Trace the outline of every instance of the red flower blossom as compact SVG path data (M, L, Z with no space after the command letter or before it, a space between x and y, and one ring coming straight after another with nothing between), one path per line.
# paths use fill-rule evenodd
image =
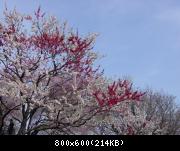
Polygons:
M132 83L126 80L123 81L119 80L118 82L114 82L110 85L107 87L107 91L105 92L104 92L100 89L94 93L93 94L97 100L100 106L107 105L110 107L114 106L115 105L119 102L125 101L126 100L139 101L140 99L145 93L143 93L136 91L134 92L132 89ZM123 92L119 93L120 89L122 91L123 89Z

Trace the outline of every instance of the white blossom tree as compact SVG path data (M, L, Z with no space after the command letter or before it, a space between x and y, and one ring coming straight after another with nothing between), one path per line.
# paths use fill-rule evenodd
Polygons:
M11 11L5 10L4 13L5 18L0 23L0 83L1 87L0 91L1 97L7 99L1 99L0 110L0 127L1 134L35 135L40 134L80 134L75 129L84 125L96 115L108 112L115 106L126 100L139 100L144 93L132 90L127 80L115 82L104 87L101 87L104 83L102 75L98 68L94 68L94 62L97 58L97 54L93 50L93 46L95 38L94 34L84 37L80 37L78 33L67 28L64 22L61 26L55 17L52 16L48 17L38 8L34 15L22 15L15 10Z
M11 122L15 120L18 128L15 134L32 134L51 129L58 129L62 131L72 126L78 126L85 123L85 121L92 117L98 110L97 104L88 106L89 101L85 102L83 94L85 89L87 88L92 79L96 78L99 76L92 67L93 63L97 56L92 50L92 46L94 41L95 35L91 35L81 38L78 34L66 29L66 25L59 26L58 22L55 17L46 18L39 8L36 12L34 16L26 15L22 15L15 10L11 11L5 10L4 14L5 18L4 23L1 23L0 30L0 66L1 64L0 77L1 87L0 92L1 96L11 99L8 102L15 104L16 114L11 118ZM49 94L52 90L54 82L61 87L61 96L58 98L54 98ZM1 125L7 119L2 114ZM3 100L2 104L7 107ZM30 28L25 27L30 25Z

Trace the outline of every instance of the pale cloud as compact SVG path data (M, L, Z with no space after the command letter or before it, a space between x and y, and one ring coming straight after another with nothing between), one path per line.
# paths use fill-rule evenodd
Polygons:
M158 14L157 13L156 19L160 20L158 21L163 21L171 23L175 23L179 25L180 23L180 9L168 9L170 10L165 10L161 12Z

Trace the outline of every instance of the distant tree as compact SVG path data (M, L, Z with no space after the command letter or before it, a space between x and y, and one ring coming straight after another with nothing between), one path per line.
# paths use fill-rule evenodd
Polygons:
M144 96L143 100L143 105L147 115L147 117L149 120L154 119L158 119L159 123L158 121L159 130L160 129L163 131L160 133L167 135L177 135L180 130L180 119L179 112L180 108L179 107L176 103L175 101L175 97L170 95L165 94L158 92L154 92L151 90L147 90L148 94Z

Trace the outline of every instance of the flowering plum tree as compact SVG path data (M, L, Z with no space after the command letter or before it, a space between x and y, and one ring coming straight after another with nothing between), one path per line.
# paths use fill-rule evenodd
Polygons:
M0 92L1 96L6 98L7 101L1 100L0 111L0 131L8 131L3 134L11 134L14 130L13 134L24 135L30 135L50 133L55 130L62 134L74 134L73 129L81 126L97 114L110 110L115 105L127 100L139 100L143 93L135 92L131 89L131 85L126 80L124 81L115 82L103 90L101 88L102 73L92 65L97 58L97 54L92 50L95 38L95 35L89 35L86 37L80 37L78 33L71 30L68 30L65 23L60 25L55 17L46 17L44 12L43 14L39 7L34 15L22 15L15 10L11 11L5 10L4 13L5 18L3 22L0 23L0 81L1 87Z

